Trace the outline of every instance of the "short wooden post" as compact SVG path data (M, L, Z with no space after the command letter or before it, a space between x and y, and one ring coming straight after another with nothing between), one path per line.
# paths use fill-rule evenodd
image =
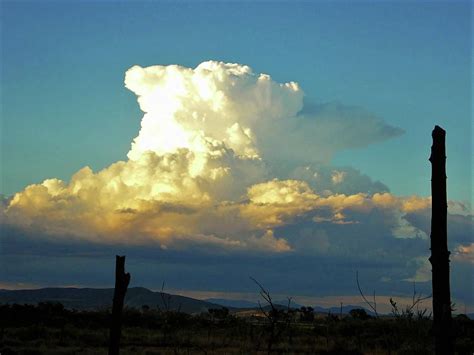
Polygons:
M121 318L125 296L130 280L130 274L125 272L125 256L120 256L116 255L116 265L115 286L113 302L111 325L110 326L109 355L119 355L119 349L121 333Z

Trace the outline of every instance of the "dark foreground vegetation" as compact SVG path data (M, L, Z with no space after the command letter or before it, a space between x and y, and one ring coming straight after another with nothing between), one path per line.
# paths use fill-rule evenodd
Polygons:
M212 309L205 313L193 315L172 311L159 311L143 305L142 309L124 309L121 345L121 354L255 354L259 353L302 354L433 354L433 348L431 332L432 322L430 318L421 313L398 314L391 317L372 318L363 310L354 310L348 315L315 315L311 308L267 310L250 310L233 314L226 309ZM0 351L2 355L17 354L107 354L111 314L109 310L93 311L77 311L65 309L60 303L42 303L35 305L0 305ZM456 337L455 347L458 354L472 354L474 350L474 321L463 315L457 315L453 320Z

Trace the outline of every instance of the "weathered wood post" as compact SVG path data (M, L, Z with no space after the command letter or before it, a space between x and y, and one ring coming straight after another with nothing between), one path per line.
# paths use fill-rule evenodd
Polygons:
M431 256L429 259L432 265L433 326L433 332L435 340L435 354L440 355L449 355L454 353L453 344L453 334L451 328L451 311L449 257L450 253L447 244L447 203L446 180L446 161L445 140L446 132L440 126L436 126L432 132L433 144L431 148L431 155L429 159L432 165L432 178L431 182L432 198L431 243Z
M116 264L115 287L113 301L112 316L110 328L109 355L119 355L119 348L121 333L121 318L125 295L130 281L130 274L125 272L125 256L120 256L116 255Z

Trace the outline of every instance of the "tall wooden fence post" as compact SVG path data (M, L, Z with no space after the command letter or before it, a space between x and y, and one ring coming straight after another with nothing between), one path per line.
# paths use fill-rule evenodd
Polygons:
M432 167L432 178L431 182L432 198L431 243L431 256L429 260L432 266L433 332L435 339L435 354L440 355L449 355L454 353L453 344L453 335L451 327L452 320L451 313L449 253L447 243L447 203L446 180L446 162L445 139L446 133L440 126L436 126L432 132L433 144L431 148L431 153L430 160Z
M109 355L119 355L119 349L121 333L121 318L125 296L130 280L130 274L125 272L125 256L120 256L116 255L116 268L114 297L113 300L112 316L110 328Z

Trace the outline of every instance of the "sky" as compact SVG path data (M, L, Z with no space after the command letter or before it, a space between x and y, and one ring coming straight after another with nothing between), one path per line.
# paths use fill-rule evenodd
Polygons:
M436 123L447 130L449 221L453 297L461 304L474 305L472 283L474 258L472 200L472 52L471 3L466 1L296 2L1 1L1 190L2 198L0 284L8 288L75 285L101 287L113 285L113 255L126 254L133 285L159 289L164 280L170 289L185 293L241 295L258 291L248 276L254 276L276 294L305 297L331 297L335 300L357 295L354 272L358 272L369 293L375 290L380 296L410 296L415 281L420 292L430 294L429 240L431 131Z

